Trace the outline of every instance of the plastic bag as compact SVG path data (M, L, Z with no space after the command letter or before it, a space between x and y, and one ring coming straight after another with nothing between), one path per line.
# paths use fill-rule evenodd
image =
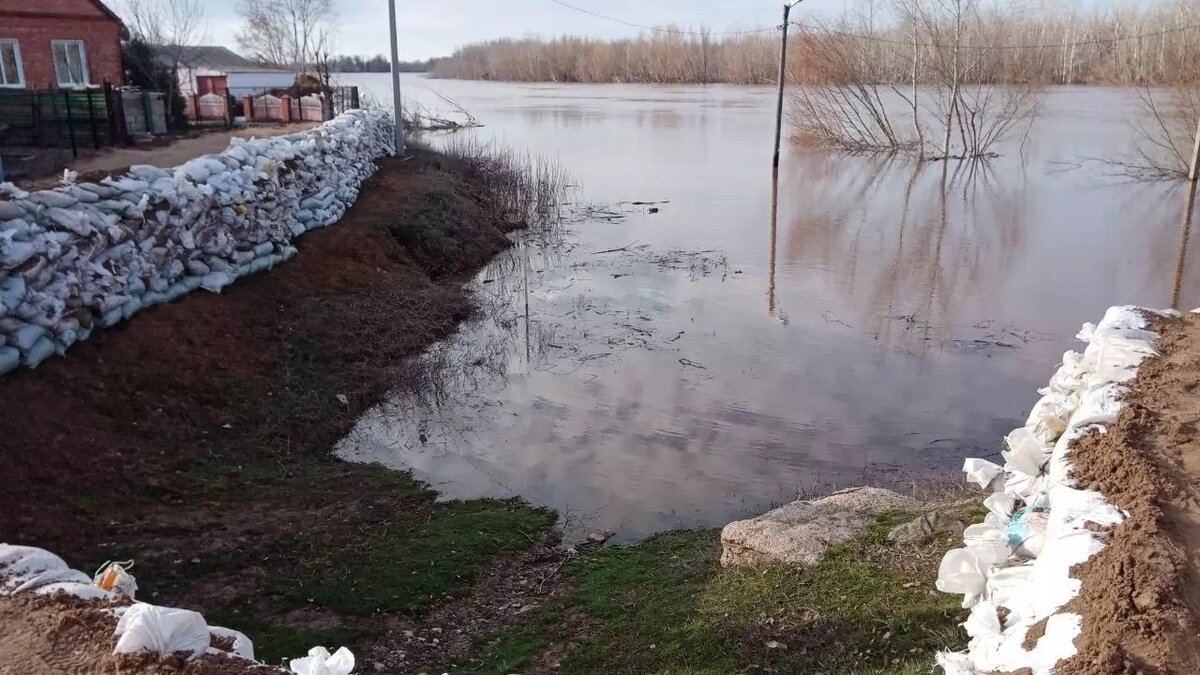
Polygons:
M144 603L136 603L127 609L118 622L115 634L118 638L114 653L132 653L147 651L162 655L183 652L191 654L191 658L196 658L206 653L210 643L209 629L202 615L188 610L155 606Z
M0 544L0 594L14 594L34 590L50 584L67 582L86 583L90 581L86 574L72 569L59 557L40 548Z
M136 579L127 571L126 567L132 567L132 562L128 561L123 563L111 562L102 567L93 578L95 586L105 591L112 591L133 599L137 589Z
M1026 506L1013 515L1006 528L1008 544L1020 555L1027 558L1036 558L1041 552L1044 545L1048 519L1048 512L1046 508Z
M307 657L291 660L288 667L297 675L350 675L356 663L353 654L346 647L341 647L332 656L325 647L318 646L309 650Z

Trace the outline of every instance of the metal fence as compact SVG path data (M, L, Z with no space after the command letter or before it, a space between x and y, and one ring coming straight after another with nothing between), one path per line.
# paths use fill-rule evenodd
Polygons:
M117 112L121 106L118 94L110 87L100 89L74 90L0 90L0 122L7 126L3 140L5 145L70 148L76 155L81 148L96 149L124 141L125 129L118 122Z

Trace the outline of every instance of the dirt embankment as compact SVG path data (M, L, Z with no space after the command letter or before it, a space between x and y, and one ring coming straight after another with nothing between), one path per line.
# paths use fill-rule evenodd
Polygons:
M1178 319L1154 319L1155 329L1161 333L1160 356L1142 363L1117 421L1105 434L1093 434L1075 443L1070 454L1081 487L1101 492L1110 502L1129 512L1129 519L1113 530L1103 551L1073 571L1083 582L1081 595L1068 607L1084 616L1083 633L1076 641L1078 655L1055 669L1063 675L1190 675L1200 671L1200 426L1200 319L1193 315Z
M441 157L418 153L414 161L385 160L345 219L331 228L306 235L295 260L267 274L240 281L221 295L193 295L146 313L73 349L68 357L0 379L0 511L0 541L46 547L82 569L108 560L135 559L141 600L201 610L211 622L247 632L266 661L299 656L315 644L351 644L382 629L375 608L417 613L469 581L472 574L502 552L519 550L553 524L553 518L514 503L435 505L433 492L402 474L335 461L328 453L361 414L389 391L415 379L405 358L447 334L474 309L459 281L507 245L502 223L484 194ZM428 579L414 570L431 562L415 556L437 557L449 572ZM487 530L487 541L454 546ZM401 580L386 575L406 563Z

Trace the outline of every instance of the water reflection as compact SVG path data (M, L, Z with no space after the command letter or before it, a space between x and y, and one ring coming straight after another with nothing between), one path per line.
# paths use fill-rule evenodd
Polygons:
M1180 310L1180 302L1183 290L1184 278L1187 262L1191 225L1193 218L1197 189L1197 183L1191 183L1186 193L1184 214L1181 222L1179 252L1176 267L1170 307Z
M583 187L563 240L524 240L482 272L473 287L487 311L453 338L422 356L429 370L444 373L427 391L403 392L367 416L337 450L342 457L412 469L450 497L518 495L571 512L575 528L616 528L626 539L677 526L716 525L794 497L797 491L955 470L965 455L995 455L1000 437L1020 421L1079 326L1115 303L1195 305L1200 285L1189 244L1195 197L1166 187L1104 184L1085 172L1060 170L1085 139L1095 154L1124 147L1121 91L1056 92L1027 158L1012 148L990 165L929 163L813 153L789 147L780 172L770 173L772 113L770 88L519 85L441 82L435 84L489 125L479 135L559 158Z

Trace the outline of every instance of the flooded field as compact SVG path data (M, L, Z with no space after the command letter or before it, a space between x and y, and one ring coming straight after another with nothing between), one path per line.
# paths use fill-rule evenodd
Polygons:
M1052 90L1029 136L1011 144L985 170L954 171L943 190L942 166L786 149L777 186L772 181L773 90L753 87L526 85L404 79L405 94L435 109L442 105L430 87L458 101L485 125L476 136L558 160L578 185L564 209L564 235L525 240L493 263L473 282L486 311L450 341L424 356L448 375L419 396L402 395L366 416L337 450L345 458L410 469L448 497L518 496L560 509L571 533L612 528L625 540L676 527L717 526L807 493L871 481L899 481L957 470L963 457L998 455L1001 434L1019 424L1078 327L1115 303L1189 307L1200 303L1182 186L1124 181L1095 160L1129 153L1135 109L1130 91L1098 89ZM389 96L386 74L342 77L383 101Z

